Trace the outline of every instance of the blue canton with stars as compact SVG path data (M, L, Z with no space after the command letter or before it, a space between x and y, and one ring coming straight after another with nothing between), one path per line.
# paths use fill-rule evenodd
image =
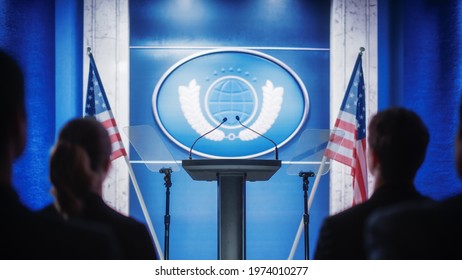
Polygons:
M360 140L366 137L366 118L365 95L365 89L363 72L362 65L362 61L361 56L358 56L353 73L355 78L351 80L348 86L348 97L344 98L341 109L342 111L347 112L356 116L357 140Z
M85 114L87 116L95 116L95 115L105 111L111 110L110 106L108 102L105 94L104 89L98 82L94 68L94 66L90 63L90 71L88 81L87 97L86 101Z

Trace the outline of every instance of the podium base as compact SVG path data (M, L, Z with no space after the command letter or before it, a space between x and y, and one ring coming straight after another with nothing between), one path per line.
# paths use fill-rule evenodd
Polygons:
M218 259L223 260L244 260L246 257L245 251L246 245L245 211L246 207L245 199L246 185L246 177L242 174L238 174L234 175L230 174L218 175L218 246Z

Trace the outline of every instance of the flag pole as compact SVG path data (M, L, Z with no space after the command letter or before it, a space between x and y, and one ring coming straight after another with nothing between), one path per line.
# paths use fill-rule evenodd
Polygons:
M152 237L155 244L155 248L157 252L160 259L160 260L164 260L163 254L155 231L151 220L148 212L143 198L133 170L130 162L127 155L124 156L128 169L130 177L132 180L135 192L139 201L140 205L148 226L150 232Z
M308 204L308 211L310 210L314 196L317 190L319 184L322 171L323 170L327 160L326 156L323 156L320 167L319 168L317 173L316 174L315 181L309 197ZM289 255L288 260L292 260L293 258L300 239L304 228L304 220L302 216L298 229L298 230Z

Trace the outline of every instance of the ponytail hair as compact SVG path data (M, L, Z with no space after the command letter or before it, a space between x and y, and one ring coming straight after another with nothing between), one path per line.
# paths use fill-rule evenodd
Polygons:
M57 198L60 209L64 214L71 215L79 214L83 207L82 202L84 198L94 186L97 181L97 174L91 169L90 158L84 149L78 145L65 141L58 141L54 149L50 159L50 179L57 193Z

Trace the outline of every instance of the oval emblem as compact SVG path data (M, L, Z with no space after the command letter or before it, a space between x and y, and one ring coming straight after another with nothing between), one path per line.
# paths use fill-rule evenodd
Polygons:
M222 49L198 53L184 59L174 65L164 74L155 87L152 101L155 118L159 126L169 139L188 152L197 138L216 127L226 118L227 120L217 129L206 135L195 144L193 153L208 158L248 158L257 157L273 151L274 145L269 141L241 125L237 119L243 124L271 139L280 147L290 141L297 133L302 126L308 114L309 100L305 86L295 72L282 62L275 58L260 52L248 50Z

